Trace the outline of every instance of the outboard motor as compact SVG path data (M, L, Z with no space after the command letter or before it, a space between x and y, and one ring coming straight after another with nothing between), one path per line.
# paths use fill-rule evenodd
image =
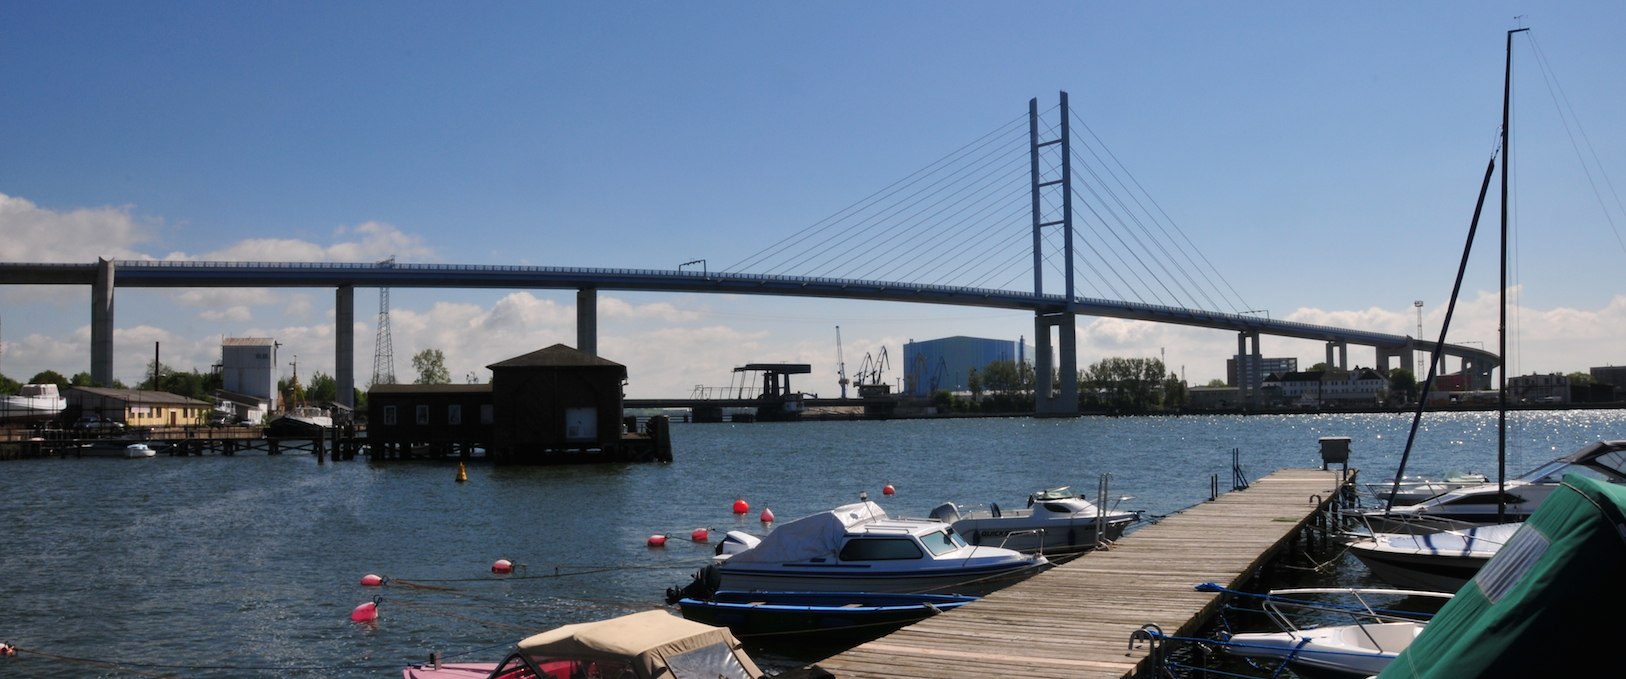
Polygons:
M683 598L708 599L715 593L720 585L720 574L715 565L707 565L699 570L694 574L692 582L682 588L672 587L666 590L666 604L675 604Z
M748 550L760 543L761 539L756 536L740 531L728 531L725 535L724 539L719 542L713 553L718 556L723 556L735 554Z
M960 516L956 506L952 503L946 502L934 508L929 514L929 517L935 520L951 524L959 520Z

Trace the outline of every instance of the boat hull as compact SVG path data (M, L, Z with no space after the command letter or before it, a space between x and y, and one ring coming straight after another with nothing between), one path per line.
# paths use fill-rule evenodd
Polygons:
M816 641L825 643L859 641L878 637L904 626L975 601L973 596L913 594L881 594L862 592L753 592L721 591L706 599L685 598L677 602L683 617L698 622L730 628L738 637L773 642L795 642Z
M1359 679L1381 673L1424 627L1423 623L1396 622L1333 626L1294 632L1246 633L1231 635L1225 647L1228 653L1240 656L1284 661L1298 674L1303 676L1345 679ZM1372 647L1373 640L1381 642L1382 648Z
M1042 561L1006 561L994 565L954 568L883 570L869 564L733 563L725 562L716 569L719 576L718 591L914 593L949 594L981 596L1028 578L1050 565Z
M1435 539L1456 537L1441 533L1429 535L1381 536L1375 540L1360 540L1351 543L1349 551L1379 579L1399 587L1444 592L1456 592L1471 579L1494 554L1495 550L1463 548L1459 537L1452 546L1431 547L1430 543ZM1406 545L1397 545L1393 540L1404 540Z

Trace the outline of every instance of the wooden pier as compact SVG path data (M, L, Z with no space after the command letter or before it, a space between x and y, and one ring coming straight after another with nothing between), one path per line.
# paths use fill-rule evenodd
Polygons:
M994 677L1114 678L1159 675L1148 655L1151 644L1130 640L1145 625L1155 625L1165 636L1199 635L1219 608L1219 594L1198 592L1193 587L1206 581L1239 588L1298 537L1356 474L1345 470L1286 469L1128 534L1107 550L1091 552L955 610L943 613L817 663L840 679L983 679Z

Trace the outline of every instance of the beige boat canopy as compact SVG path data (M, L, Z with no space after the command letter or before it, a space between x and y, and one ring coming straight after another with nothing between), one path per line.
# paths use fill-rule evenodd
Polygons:
M640 679L757 679L764 674L741 649L741 643L726 629L688 620L661 610L650 610L607 620L567 625L523 639L518 644L518 650L531 658L592 660L601 664L625 663L631 673L623 676ZM623 679L613 675L604 679Z

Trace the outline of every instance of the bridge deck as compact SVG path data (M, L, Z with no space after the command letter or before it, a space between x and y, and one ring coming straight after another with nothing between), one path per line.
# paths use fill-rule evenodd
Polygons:
M1148 654L1144 643L1129 653L1130 634L1149 622L1170 635L1198 634L1218 608L1218 595L1194 591L1194 585L1207 582L1239 587L1280 551L1340 487L1340 471L1294 469L1277 471L1241 491L1231 492L1129 534L1109 550L1092 552L960 608L933 617L819 662L840 679L945 679L1001 677L1115 678L1133 675Z

